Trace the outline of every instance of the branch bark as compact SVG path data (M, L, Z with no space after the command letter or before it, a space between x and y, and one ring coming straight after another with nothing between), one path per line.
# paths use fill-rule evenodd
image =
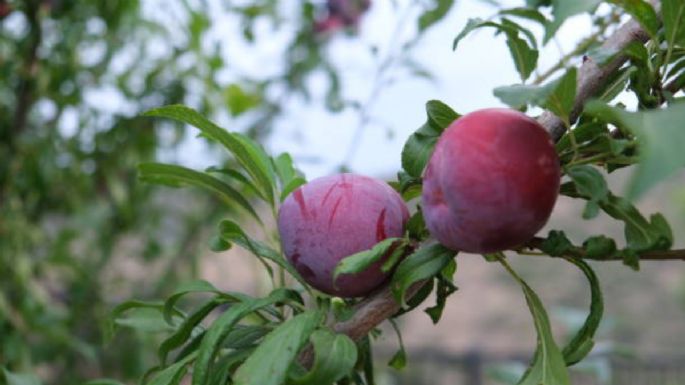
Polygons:
M601 66L591 59L587 58L579 69L577 80L577 94L570 121L574 123L581 113L585 102L597 94L606 84L607 79L627 61L628 57L623 54L619 54L609 62ZM602 44L601 49L611 52L621 52L630 44L636 42L645 43L650 39L648 34L636 20L629 20ZM554 140L558 141L567 130L565 123L559 117L546 110L538 119L539 124L546 128ZM658 11L660 7L660 2L654 0L652 3Z
M348 320L334 324L332 329L345 334L356 340L362 337L385 320L389 318L400 310L400 306L393 297L389 286L385 286L356 306L354 315ZM571 119L571 123L575 121L582 111L584 103L599 92L613 72L620 68L628 59L626 55L618 54L614 59L605 65L601 66L591 60L586 60L580 68L578 74L577 94ZM603 49L619 52L632 42L646 43L650 37L636 21L630 20L623 25L601 45ZM549 132L555 141L560 139L567 129L563 121L553 114L547 111L542 114L538 120ZM660 252L652 252L641 255L641 260L685 260L685 249ZM411 298L426 282L417 282L407 294L407 298ZM312 356L310 351L305 353L300 362L311 362ZM651 1L656 9L660 8L660 1ZM607 259L612 262L617 259Z

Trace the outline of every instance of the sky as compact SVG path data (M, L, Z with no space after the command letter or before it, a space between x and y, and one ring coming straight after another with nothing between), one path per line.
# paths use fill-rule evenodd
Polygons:
M479 109L504 106L491 92L494 87L520 82L502 35L494 38L494 29L484 29L468 36L460 45L456 52L452 50L452 41L470 18L476 17L487 18L495 13L495 9L484 2L475 0L462 0L457 2L448 16L425 35L410 55L434 75L434 80L428 81L400 73L394 83L385 87L372 98L378 59L374 59L367 51L372 44L380 47L380 61L390 47L412 37L415 32L415 17L407 17L408 23L401 23L403 9L407 6L408 1L398 1L400 10L395 10L389 1L376 1L363 20L358 38L335 37L329 47L329 54L342 72L345 96L370 105L369 112L374 122L364 126L359 145L355 147L350 165L352 171L378 177L392 177L400 168L400 153L405 140L426 121L424 105L430 99L440 99L462 114ZM288 113L266 145L269 150L276 152L286 151L293 154L299 166L309 179L335 172L338 166L348 157L360 119L358 111L350 110L341 114L332 114L323 108L315 108L298 100L291 100L285 109ZM540 56L541 69L555 64L561 53L573 50L576 42L590 30L589 18L580 16L572 19L564 25L557 40L543 49ZM521 5L523 1L509 0L502 3L513 6ZM541 29L532 29L541 36Z

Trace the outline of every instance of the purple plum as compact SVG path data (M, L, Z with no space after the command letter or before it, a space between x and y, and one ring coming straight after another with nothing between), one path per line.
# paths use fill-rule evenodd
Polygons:
M489 253L503 250L520 245L530 239L545 225L551 214L559 192L560 178L560 165L553 141L544 128L533 119L517 111L506 109L484 109L464 116L452 123L441 136L429 161L424 175L422 198L425 221L430 232L443 245L455 250L477 253Z
M297 189L285 199L279 211L278 227L284 252L289 261L310 285L325 293L342 297L358 297L369 293L383 283L389 275L380 268L387 255L360 273L340 275L334 284L333 275L336 265L344 258L352 254L369 249L379 242L390 237L402 237L409 215L407 207L399 194L384 182L364 176L352 174L339 174L315 179Z

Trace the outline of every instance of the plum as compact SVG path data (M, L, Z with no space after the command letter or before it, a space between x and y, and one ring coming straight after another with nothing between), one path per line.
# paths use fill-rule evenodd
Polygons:
M553 141L544 128L533 119L518 111L494 108L481 110L465 115L451 124L441 136L424 172L422 199L425 221L430 232L441 244L455 250L477 253L489 253L504 250L524 243L543 227L551 214L559 192L560 178L560 165Z
M365 295L383 283L388 276L380 268L387 255L360 273L340 275L333 283L333 274L336 266L344 257L371 248L377 243L389 237L402 237L409 215L408 210L400 195L384 182L364 176L352 174L339 174L315 179L297 189L285 199L278 213L278 227L284 252L289 261L309 284L323 292L342 297L355 297Z

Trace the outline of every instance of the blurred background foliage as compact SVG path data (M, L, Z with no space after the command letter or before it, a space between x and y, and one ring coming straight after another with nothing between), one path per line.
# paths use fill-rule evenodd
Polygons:
M331 34L354 36L361 14L370 6L368 1L353 2L353 8L345 8L342 2L279 2L275 0L220 3L211 8L207 1L104 0L0 0L0 366L12 372L36 373L50 384L76 384L87 378L110 376L125 379L138 378L154 354L148 335L133 332L121 333L105 347L102 326L110 308L124 298L158 298L179 281L197 276L199 248L206 249L207 229L226 213L225 207L206 195L188 191L172 195L137 182L135 165L161 157L173 162L186 135L185 127L138 117L141 112L157 106L180 103L191 106L205 115L230 122L260 142L269 136L287 98L298 97L308 103L311 99L309 77L324 74L326 92L320 102L332 113L344 108L338 72L322 50ZM276 55L275 70L260 76L227 63L221 40L238 40L247 47L256 43L255 27L267 25L272 36L287 37L282 55ZM216 32L226 20L211 17L218 10L240 26L241 35L222 36ZM423 30L446 14L427 1ZM227 159L212 153L221 162Z

